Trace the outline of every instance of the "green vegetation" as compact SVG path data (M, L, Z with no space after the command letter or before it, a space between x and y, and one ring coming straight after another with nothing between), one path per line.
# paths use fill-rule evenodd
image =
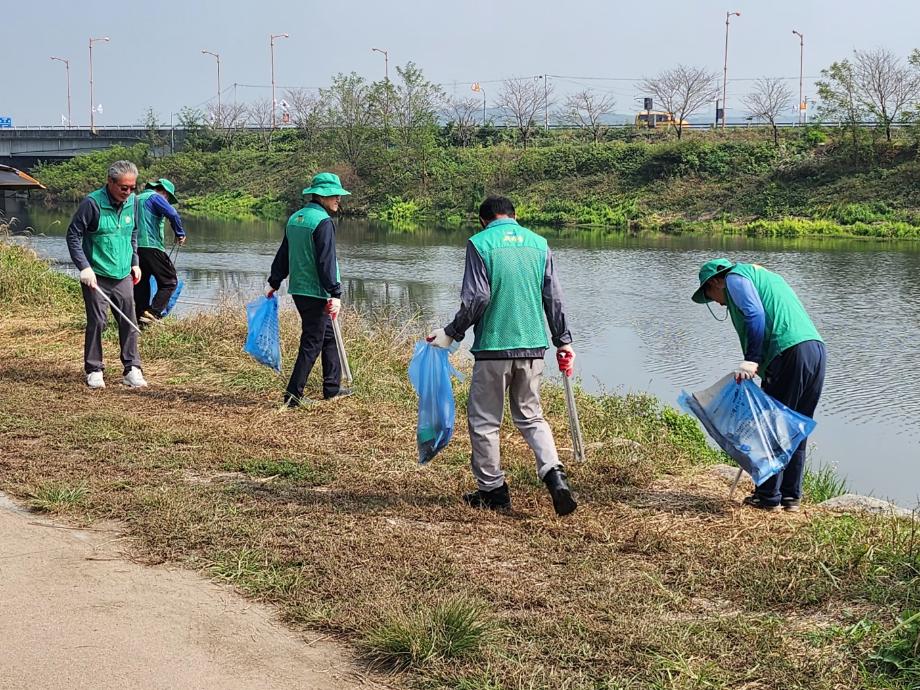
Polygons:
M576 390L587 450L587 461L567 466L582 505L574 515L560 521L534 473L532 454L507 417L502 429L503 453L515 509L509 515L478 512L463 505L458 496L471 486L468 437L461 431L429 466L418 467L414 423L417 402L405 374L415 334L413 326L343 314L344 334L356 381L356 395L293 410L279 407L283 380L239 351L246 330L241 308L165 322L140 341L150 389L90 391L82 383L80 306L67 279L46 283L42 293L7 279L8 274L43 276L49 267L28 253L0 242L3 288L0 315L0 490L64 513L75 524L118 519L145 562L169 562L196 569L278 609L294 629L322 630L348 641L389 672L387 685L408 688L623 690L746 687L914 689L920 597L920 523L890 516L837 516L814 509L795 514L746 511L726 498L726 484L706 470L717 459L694 420L646 396L591 395ZM564 457L568 458L564 392L548 382L544 388L545 411ZM292 353L299 334L296 312L282 310L282 349ZM469 381L455 384L459 420L464 417ZM117 342L105 339L106 358L117 360ZM314 375L306 395L316 395L321 382Z
M824 465L814 469L807 466L803 478L802 491L805 498L808 502L817 504L847 493L848 489L846 479L839 476L833 467Z

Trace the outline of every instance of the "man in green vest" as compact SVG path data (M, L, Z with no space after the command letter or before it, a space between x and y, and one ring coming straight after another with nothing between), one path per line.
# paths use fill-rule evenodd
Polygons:
M104 388L102 334L107 322L109 306L101 293L108 297L121 313L115 312L119 333L121 359L124 369L123 384L133 388L148 386L142 373L137 343L133 286L141 277L137 253L137 234L135 192L138 170L130 161L118 161L109 166L106 185L85 197L78 207L67 230L66 239L71 257L79 272L87 319L84 352L84 365L87 385L94 389Z
M147 183L145 191L137 195L138 249L139 263L143 278L135 287L135 302L137 318L141 324L147 326L160 320L166 311L169 301L178 285L178 277L174 265L165 249L165 222L169 219L177 245L185 245L186 235L181 218L173 205L178 203L173 183L165 177ZM157 289L151 301L150 275L156 279Z
M301 193L311 201L289 218L282 243L272 263L266 295L270 297L279 289L282 281L289 276L288 287L302 320L302 330L297 358L284 395L284 403L291 407L301 404L305 385L317 357L322 353L323 383L323 398L327 399L351 394L351 390L341 388L341 365L336 346L332 322L340 311L342 290L336 253L335 226L331 216L339 211L341 197L351 194L342 187L338 176L331 173L319 173L313 177L311 185Z
M549 345L545 329L547 320L557 354L564 353L567 372L575 359L565 315L562 292L554 270L553 257L545 239L516 223L514 204L507 198L495 196L487 198L479 207L481 230L467 244L465 269L461 293L461 306L450 324L429 334L428 339L435 346L446 348L463 339L466 330L473 325L475 337L472 350L475 360L468 402L468 424L472 447L471 467L479 488L463 498L472 507L499 510L511 508L510 492L500 465L499 432L504 410L505 395L508 391L512 418L536 457L537 474L549 491L557 515L570 514L577 506L558 455L551 429L544 418L540 398L540 383L544 369L544 354Z
M809 417L813 416L822 391L826 365L826 350L822 339L796 294L782 277L756 264L734 264L727 259L721 258L705 262L699 272L699 287L692 296L694 302L704 304L714 301L726 307L739 338L744 358L735 371L737 381L761 376L763 391L790 408ZM785 469L762 483L744 502L747 506L772 511L779 510L798 511L800 506L807 440L803 440L794 453Z

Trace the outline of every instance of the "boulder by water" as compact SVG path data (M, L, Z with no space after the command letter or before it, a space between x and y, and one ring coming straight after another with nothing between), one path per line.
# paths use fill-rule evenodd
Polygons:
M845 494L830 499L819 504L818 507L837 512L858 512L876 514L891 514L902 517L912 517L915 513L909 509L900 507L890 502L877 498L852 494Z

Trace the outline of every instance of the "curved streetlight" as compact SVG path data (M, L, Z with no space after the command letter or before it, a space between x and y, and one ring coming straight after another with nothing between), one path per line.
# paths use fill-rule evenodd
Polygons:
M388 66L388 51L384 49L372 48L372 52L376 52L380 53L384 56L385 64L385 98L384 121L384 126L385 136L388 136L388 122L389 100L389 89Z
M89 39L89 65L90 87L90 128L92 133L95 133L94 118L95 109L94 98L93 64L93 43L98 42L109 42L110 38L106 37L92 38Z
M276 109L275 90L274 59L274 40L277 38L289 38L289 33L282 33L280 34L270 34L271 71L272 104L271 105L271 128L274 129L276 125L275 114Z
M49 58L54 61L59 61L65 64L67 83L67 127L72 128L71 107L71 91L69 67L69 61L70 60L58 57L52 56Z
M727 110L727 66L728 44L728 36L730 20L730 16L741 16L741 12L735 11L733 12L726 12L726 21L724 63L723 83L722 104L723 114L721 126L724 130Z
M222 122L221 99L220 65L220 55L214 52L202 49L200 53L210 55L216 58L217 68L217 114L216 123L219 128Z
M796 30L792 30L793 34L798 36L800 41L800 90L798 106L798 122L801 126L804 112L803 101L803 69L804 47L804 35L800 32Z

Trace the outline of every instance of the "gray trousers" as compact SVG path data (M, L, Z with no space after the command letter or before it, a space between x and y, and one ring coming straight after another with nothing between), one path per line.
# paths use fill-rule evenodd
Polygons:
M86 374L104 370L102 343L102 333L106 326L110 305L96 292L102 289L117 307L135 323L135 316L133 282L130 275L121 280L117 280L97 275L98 290L93 290L81 284L85 306L87 322L85 334L84 365ZM136 331L119 315L112 312L118 325L120 348L120 356L125 372L132 367L141 367Z
M472 449L471 467L479 489L486 491L498 488L506 481L500 463L499 434L504 408L505 392L508 391L512 420L534 453L538 477L542 480L550 470L561 465L550 427L544 418L540 398L540 383L544 367L544 359L504 359L500 360L477 360L474 365L468 404L468 423Z

